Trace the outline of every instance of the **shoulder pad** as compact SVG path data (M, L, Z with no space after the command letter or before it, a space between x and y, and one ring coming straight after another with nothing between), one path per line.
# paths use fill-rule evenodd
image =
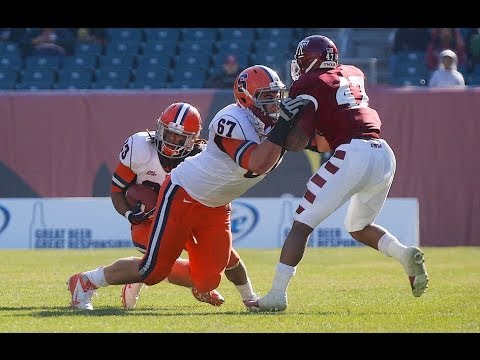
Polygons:
M250 140L252 136L256 135L255 129L248 117L247 112L240 108L230 108L229 111L220 111L211 122L209 126L210 130L222 137L240 140Z
M138 165L144 164L151 160L152 152L152 147L156 147L153 142L153 137L147 132L139 132L130 136L125 142L121 152L119 156L120 161L125 165L132 168Z

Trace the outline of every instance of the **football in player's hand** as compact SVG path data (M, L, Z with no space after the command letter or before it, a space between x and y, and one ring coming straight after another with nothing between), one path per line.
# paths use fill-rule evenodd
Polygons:
M128 187L126 193L126 199L128 204L132 209L136 204L139 200L145 207L142 212L147 212L151 210L155 207L157 198L157 194L152 188L145 185L139 184L133 184Z

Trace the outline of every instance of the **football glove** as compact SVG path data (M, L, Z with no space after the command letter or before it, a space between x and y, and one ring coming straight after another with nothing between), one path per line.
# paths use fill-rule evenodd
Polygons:
M128 210L124 215L129 221L132 225L137 225L145 221L154 213L155 209L156 208L154 208L147 212L144 212L144 207L141 201L138 201L132 210Z
M289 97L282 100L279 105L280 111L279 117L286 121L290 121L299 111L301 107L305 106L303 99L299 97L297 97L293 99Z

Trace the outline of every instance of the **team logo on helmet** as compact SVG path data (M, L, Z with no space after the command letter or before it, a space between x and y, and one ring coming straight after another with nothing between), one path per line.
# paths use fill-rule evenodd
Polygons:
M244 91L247 87L247 81L248 75L247 73L243 73L238 77L237 86L237 91L240 92L244 92Z
M309 41L310 40L304 40L300 41L297 47L296 54L296 56L303 56L303 48L308 45Z

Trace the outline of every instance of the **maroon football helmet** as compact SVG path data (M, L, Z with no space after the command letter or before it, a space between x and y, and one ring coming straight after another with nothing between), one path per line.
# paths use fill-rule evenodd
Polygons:
M298 79L300 75L304 74L314 69L323 68L334 68L338 66L338 50L334 42L326 36L318 35L311 35L300 41L297 47L294 58L291 63L291 76L294 81Z

